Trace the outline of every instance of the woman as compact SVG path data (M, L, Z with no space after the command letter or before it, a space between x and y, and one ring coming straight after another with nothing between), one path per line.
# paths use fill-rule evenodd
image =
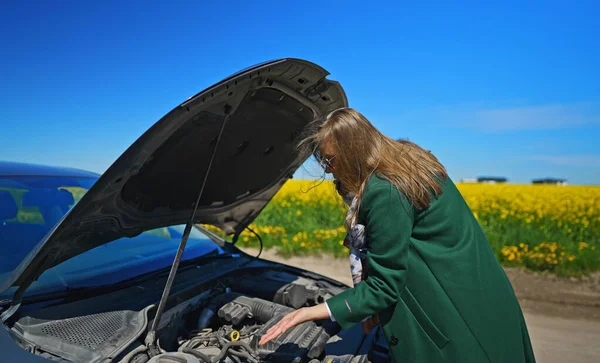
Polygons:
M365 237L368 242L365 280L321 304L295 310L266 332L259 344L263 344L304 321L332 318L345 330L369 317L376 316L386 336L392 357L397 362L535 362L527 329L521 309L508 278L496 259L483 231L443 166L431 153L408 141L396 141L380 133L361 113L345 107L329 114L318 130L301 144L314 146L315 154L325 167L358 202L350 217L365 228Z

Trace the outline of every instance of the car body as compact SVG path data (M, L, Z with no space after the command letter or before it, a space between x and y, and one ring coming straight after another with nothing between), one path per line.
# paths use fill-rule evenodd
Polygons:
M252 222L277 191L310 155L295 148L297 141L331 110L348 105L344 92L337 82L328 80L325 69L301 59L281 59L245 69L195 95L171 111L147 131L101 175L73 169L0 162L0 245L4 251L0 267L0 349L5 358L17 362L59 361L64 362L255 362L264 361L303 362L311 359L326 362L389 362L387 347L380 327L365 335L360 325L344 332L334 321L306 322L264 346L257 343L266 330L292 309L317 304L349 287L316 273L246 255L234 245L240 233ZM230 241L201 228L200 224L216 225L231 237Z

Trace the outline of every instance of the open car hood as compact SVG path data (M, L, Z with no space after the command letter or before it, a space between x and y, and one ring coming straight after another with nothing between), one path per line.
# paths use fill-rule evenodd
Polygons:
M197 94L175 108L151 127L120 156L54 229L41 241L4 282L1 291L18 284L23 290L46 270L79 254L122 237L134 236L146 230L188 222L191 215L221 128L226 121L194 221L219 226L228 234L240 233L259 213L284 183L309 156L300 154L295 147L307 125L337 108L347 106L346 96L340 84L325 78L329 73L318 65L299 59L283 59L261 64L239 72Z

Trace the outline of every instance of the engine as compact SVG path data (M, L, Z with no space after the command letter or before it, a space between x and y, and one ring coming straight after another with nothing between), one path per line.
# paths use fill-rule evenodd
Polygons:
M131 355L120 363L170 363L174 362L189 363L253 363L264 362L309 363L390 363L388 350L382 333L364 335L359 326L349 331L341 331L341 327L328 319L316 322L309 321L292 328L263 346L258 344L262 336L285 315L302 306L310 306L320 303L342 290L330 285L324 285L313 280L280 272L270 271L225 281L207 297L185 312L160 334L160 345L163 353L149 359L142 346L140 356Z
M197 329L191 331L188 337L181 342L178 351L194 356L202 361L239 363L241 361L256 362L263 360L293 362L300 361L306 358L317 358L322 354L331 333L323 326L319 326L313 322L306 322L291 329L262 347L258 343L262 336L286 314L294 310L293 309L276 303L235 293L225 293L214 298L213 302L202 310L199 316Z
M103 296L48 307L43 311L21 316L13 323L13 330L23 337L17 342L25 349L56 362L121 363L250 363L266 362L321 363L389 363L389 353L380 328L365 336L360 326L343 331L339 325L328 319L300 324L262 346L257 343L285 315L303 306L313 306L342 291L341 287L321 281L294 275L281 271L266 270L212 281L205 285L198 285L172 298L173 303L162 314L155 337L156 344L148 345L146 339L154 305L149 305L128 291L123 292L132 300L123 302L112 298L115 307L125 305L132 308L107 308L101 303L109 301ZM97 311L85 313L91 306ZM139 299L138 308L131 307Z

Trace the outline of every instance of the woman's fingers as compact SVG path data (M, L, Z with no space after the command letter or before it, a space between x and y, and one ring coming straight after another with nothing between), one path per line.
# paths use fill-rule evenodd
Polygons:
M263 336L262 336L260 341L259 342L260 345L263 345L274 339L278 336L283 333L282 329L278 327L277 326L275 330L271 329Z
M262 336L260 342L259 340L259 345L263 345L272 340L283 333L283 324L284 324L283 320L282 320L267 330L266 334Z
M279 323L269 329L259 342L259 345L263 345L270 341L274 339L285 332L283 325L283 322L279 322Z
M259 342L259 345L263 345L279 336L289 329L297 325L302 322L301 318L302 314L301 309L288 314L282 318L279 322L269 329L268 329L266 333Z
M286 329L287 325L291 318L288 316L283 318L279 321L279 322L268 330L267 333L275 334L279 335L283 333Z

